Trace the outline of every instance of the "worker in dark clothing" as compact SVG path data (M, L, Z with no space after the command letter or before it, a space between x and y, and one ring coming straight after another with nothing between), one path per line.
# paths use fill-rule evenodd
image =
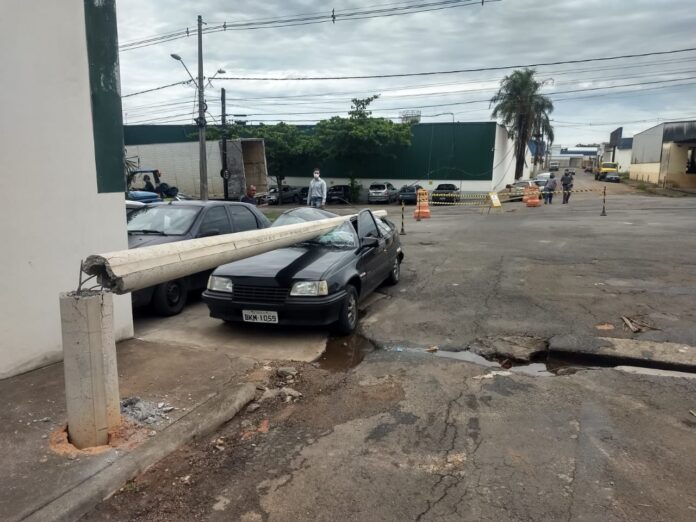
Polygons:
M543 192L544 204L552 204L553 195L557 188L557 180L555 179L555 175L551 172L549 179L544 185Z
M143 180L145 184L143 188L144 191L151 192L156 192L155 187L152 183L150 178L148 174L143 177Z
M243 195L240 200L241 202L249 204L256 205L256 200L255 196L256 192L256 188L254 185L250 185L247 189L247 193Z
M568 171L565 172L560 181L563 188L563 204L569 203L569 200L573 186L573 175Z

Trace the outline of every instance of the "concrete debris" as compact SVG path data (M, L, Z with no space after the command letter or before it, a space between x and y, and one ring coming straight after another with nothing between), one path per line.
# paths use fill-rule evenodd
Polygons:
M183 477L180 477L180 480L183 484L188 485L190 484L191 475L187 475Z
M267 389L267 387L266 386L261 384L257 384L256 387L257 390L260 391L266 391Z
M258 402L252 402L247 406L246 411L249 413L253 413L253 412L258 410L261 406Z
M157 407L161 409L162 408L163 408L165 403L163 402L159 402L157 405Z
M51 418L49 417L45 417L43 418L34 420L33 422L50 422L51 420Z
M277 398L280 393L280 389L266 389L259 399L259 403L260 402L267 400Z
M302 397L302 393L299 392L291 388L287 387L284 387L280 389L280 395L287 397L292 397L290 398L298 399Z
M297 369L293 367L281 367L276 370L277 375L282 378L287 378L289 377L294 378L298 373Z
M156 404L145 401L136 396L134 397L126 398L121 401L121 413L129 417L137 422L151 424L157 422L157 417L161 415L160 411Z
M168 413L174 410L175 408L171 406L167 406L167 407L162 408L162 410L164 413Z
M439 347L437 346L431 346L426 349L426 352L431 353L437 352L439 349Z
M484 379L491 379L496 376L509 376L513 374L509 371L493 371L487 374L474 376L473 379L479 380Z
M692 410L689 410L689 413L695 417L696 417L696 411Z

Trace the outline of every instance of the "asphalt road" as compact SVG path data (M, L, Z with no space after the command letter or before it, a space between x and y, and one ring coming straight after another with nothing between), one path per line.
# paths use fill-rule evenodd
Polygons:
M696 345L693 299L696 294L693 222L696 200L617 194L611 188L606 203L607 216L600 216L602 200L598 193L577 193L569 203L530 208L515 202L490 215L465 207L436 207L430 220L406 222L404 277L398 286L381 290L387 297L373 302L362 319L363 332L380 347L352 371L328 371L326 365L296 364L301 376L293 385L305 395L298 403L267 401L255 412L233 420L214 435L170 456L89 514L85 520L358 520L511 520L684 521L696 519L696 416L696 378L634 374L610 368L582 367L557 375L542 371L531 377L523 366L504 371L494 363L470 363L460 350L473 341L505 335L532 336L545 340L563 334L649 339ZM636 335L623 328L622 315L640 318L656 328ZM424 350L435 344L440 348L434 355Z

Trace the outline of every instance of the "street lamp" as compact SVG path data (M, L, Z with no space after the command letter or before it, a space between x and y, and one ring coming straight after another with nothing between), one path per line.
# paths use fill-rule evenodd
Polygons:
M212 80L219 74L226 74L226 71L220 68L216 72L212 77L208 79L208 82L207 86L212 86Z
M198 93L198 102L199 114L197 119L195 120L199 130L199 167L200 189L200 199L206 201L208 197L207 162L206 137L206 126L205 113L207 108L204 99L204 88L202 66L202 49L200 25L201 25L201 17L199 16L199 41L198 80L195 79L187 67L180 55L172 53L170 56L175 60L180 62L196 86Z

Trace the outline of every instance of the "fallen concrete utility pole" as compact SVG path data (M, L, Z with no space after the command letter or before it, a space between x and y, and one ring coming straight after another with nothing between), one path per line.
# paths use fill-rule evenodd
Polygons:
M207 270L213 269L221 265L315 238L335 228L353 215L339 217L205 238L196 239L90 256L85 261L83 265L84 272L97 278L98 282L105 288L117 294L123 294ZM385 216L387 211L374 211L374 216Z
M116 351L113 330L113 293L122 294L214 268L220 265L312 239L332 230L354 216L344 216L334 218L212 237L197 239L91 256L83 263L83 271L96 277L106 291L80 291L61 294L60 299L69 437L72 443L79 449L107 444L109 435L121 422ZM386 211L376 211L375 216L386 216Z

